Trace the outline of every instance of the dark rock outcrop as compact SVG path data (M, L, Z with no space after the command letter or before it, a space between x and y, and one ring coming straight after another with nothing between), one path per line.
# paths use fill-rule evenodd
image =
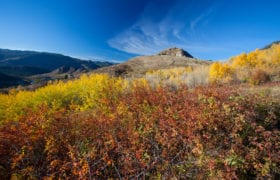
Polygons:
M171 48L164 50L157 54L160 55L174 56L177 57L187 57L192 58L194 57L187 52L182 49L176 47L172 47L174 48Z

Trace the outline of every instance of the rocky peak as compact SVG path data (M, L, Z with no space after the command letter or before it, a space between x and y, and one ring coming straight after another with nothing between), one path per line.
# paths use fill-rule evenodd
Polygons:
M193 56L189 54L189 53L182 49L176 47L172 47L174 48L171 48L164 50L157 54L160 55L174 56L179 57L186 57L193 58Z

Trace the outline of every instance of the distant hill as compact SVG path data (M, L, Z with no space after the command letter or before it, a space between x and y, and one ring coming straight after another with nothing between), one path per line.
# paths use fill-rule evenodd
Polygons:
M170 48L160 52L156 55L148 56L141 56L133 58L123 63L111 66L98 69L93 71L93 72L98 73L106 73L112 76L131 77L141 77L147 72L151 70L167 69L171 68L180 67L193 66L210 64L211 62L212 61L200 60L195 58L187 52L185 50L178 48Z
M32 73L37 74L39 74L53 71L54 70L63 66L71 67L77 70L79 69L83 69L90 70L99 68L104 66L111 65L113 64L108 62L101 63L103 62L86 61L59 54L42 52L28 51L9 50L5 49L0 49L0 67L9 67L18 71L19 70L24 72L29 71L29 74L32 68L37 69Z
M0 88L10 87L11 86L24 85L28 85L29 83L23 79L16 77L10 76L0 73Z
M64 76L64 74L71 74L71 77L80 73L88 72L101 67L113 65L113 63L107 62L93 61L89 61L82 60L59 54L53 53L42 52L28 51L10 50L6 49L0 49L0 73L2 74L2 78L0 80L0 86L8 87L12 84L12 86L21 85L25 85L28 80L31 84L35 77L43 74L48 77L45 79L56 79ZM15 78L13 83L8 83L8 81L12 82L14 77ZM24 79L23 81L19 81L18 79ZM32 75L32 79L28 78ZM56 76L60 74L62 76ZM23 84L20 82L26 82ZM12 76L13 78L8 78Z
M13 66L9 65L11 66L0 66L0 72L7 75L19 77L24 77L33 75L38 74L46 73L49 72L49 71L43 68L36 67L30 66Z

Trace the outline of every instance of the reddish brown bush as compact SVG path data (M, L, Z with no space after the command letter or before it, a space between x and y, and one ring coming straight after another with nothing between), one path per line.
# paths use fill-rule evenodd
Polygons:
M83 179L94 179L121 178L128 179L161 178L168 179L172 178L185 179L191 178L202 179L208 178L227 179L234 179L255 177L266 178L272 178L279 175L280 160L279 133L280 106L278 101L271 103L268 99L252 95L243 96L239 91L233 88L219 87L202 87L190 90L182 87L175 91L171 88L161 88L154 90L147 87L137 87L133 91L120 95L119 101L107 99L103 99L103 103L109 107L105 110L96 108L89 111L77 113L62 110L49 116L48 108L41 108L41 112L30 112L15 123L5 123L0 126L0 170L4 178L8 178L13 174L19 174L27 178L33 177L40 179L48 177L56 179L60 178Z
M251 76L250 81L253 84L258 85L262 83L268 82L270 79L269 75L263 70L259 69L255 69L257 70L254 70Z

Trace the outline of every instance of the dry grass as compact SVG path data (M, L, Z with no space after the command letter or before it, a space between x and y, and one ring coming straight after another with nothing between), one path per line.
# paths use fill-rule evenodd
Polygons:
M242 87L244 93L247 94L258 94L262 96L269 97L270 97L277 100L277 99L280 100L280 82L274 82L272 83L267 83L262 85L258 85L244 86L243 87L241 86L239 87Z
M209 61L200 60L193 58L183 57L179 57L164 55L156 55L152 56L142 56L134 58L126 62L108 67L98 69L92 72L99 73L106 73L112 76L131 77L137 77L135 78L143 77L146 73L147 72L152 70L169 69L181 67L192 66L190 67L201 65L208 65L212 63Z

